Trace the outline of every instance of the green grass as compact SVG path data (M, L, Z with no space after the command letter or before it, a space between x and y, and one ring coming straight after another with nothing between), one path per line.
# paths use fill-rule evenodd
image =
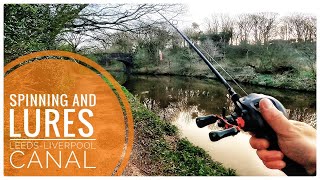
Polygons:
M135 127L135 147L141 147L138 151L141 155L140 160L144 162L140 163L147 165L148 171L145 175L154 175L152 176L161 175L166 176L170 175L179 176L228 176L235 175L235 170L224 168L219 162L214 162L208 154L202 149L196 146L195 146L186 139L180 139L178 136L179 132L176 126L172 125L171 123L161 119L154 113L149 110L144 106L130 93L123 87L123 89L131 105Z
M316 86L316 82L314 78L311 77L310 73L306 72L303 74L296 75L284 74L281 75L277 74L276 75L270 74L257 74L254 78L249 81L249 83L254 84L265 86L281 88L286 89L305 90L310 91L315 91Z
M220 163L214 162L211 160L209 155L202 149L198 147L193 145L186 139L180 139L177 143L177 147L174 151L169 149L164 146L164 148L159 149L162 155L163 159L165 163L165 173L168 173L169 175L190 176L195 176L193 175L202 176L217 176L236 175L234 170L224 168Z
M310 44L310 49L304 47L307 45L298 43L294 44L280 41L271 43L269 46L257 45L226 46L225 50L226 54L225 58L218 61L234 79L240 82L248 83L257 85L282 88L289 89L311 91L315 91L316 87L315 79L316 77L314 70L315 60L310 57L308 58L307 54L315 55L315 50L311 49L315 47L315 43ZM135 56L134 63L139 62L138 65L133 68L131 72L139 74L153 74L174 75L178 75L200 77L215 77L205 64L193 50L187 48L163 49L164 56L164 60L160 62L158 61L150 62L146 56ZM224 74L220 68L214 64L221 73ZM224 75L227 80L231 80L228 76Z
M257 76L256 77L256 78L252 80L253 84L256 84L268 86L274 86L275 84L275 80L272 75L259 75Z

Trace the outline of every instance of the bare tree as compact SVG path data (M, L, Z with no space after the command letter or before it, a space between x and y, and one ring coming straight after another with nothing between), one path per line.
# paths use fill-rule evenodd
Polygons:
M304 25L305 27L305 22L304 22L305 20L303 15L301 14L295 14L289 17L289 21L293 29L296 34L296 36L298 41L302 41L303 40L303 36L305 28Z
M278 34L280 38L281 39L285 40L289 40L294 38L294 34L292 26L290 24L288 17L282 17L280 20L278 27Z
M261 44L260 43L266 44L268 41L271 35L271 31L276 28L276 18L278 14L277 13L267 12L261 12L263 13L258 13L250 15L250 18L252 22L253 27L254 37L255 43Z
M221 31L225 32L232 31L234 29L234 25L235 21L234 18L233 18L227 14L221 14L220 17L220 23Z
M305 41L315 41L316 39L316 28L317 24L316 22L316 18L317 17L309 15L311 16L307 16L306 19L305 24L306 22L305 29L306 27L305 34Z
M107 50L111 45L115 43L115 39L119 40L119 32L131 33L131 35L139 36L139 34L144 34L148 33L156 27L162 26L165 21L158 13L159 12L166 15L167 19L173 20L185 12L185 6L180 4L90 4L80 12L79 17L75 19L72 23L66 26L66 30L71 32L84 34L93 41L97 41L99 43L94 43L94 46L100 46L95 48ZM117 33L117 36L112 34Z
M300 13L295 13L290 16L284 17L287 19L288 23L288 27L289 25L292 30L298 42L309 40L314 40L316 36L316 18L313 16Z
M104 29L121 31L138 33L144 29L147 29L154 24L158 24L164 22L163 18L161 18L156 12L160 12L167 15L170 20L184 12L184 6L180 4L106 4L102 5L92 4L87 6L84 10L82 10L79 16L68 28L71 28L75 31L94 31Z
M293 14L290 16L286 16L279 19L279 14L272 12L259 12L261 13L245 14L241 14L233 18L228 15L224 14L215 14L211 15L211 18L206 18L205 21L206 29L206 33L212 34L213 33L228 32L232 32L232 37L230 40L230 44L237 44L243 42L247 43L252 42L259 44L267 44L271 39L275 39L279 38L285 40L303 41L307 41L314 42L316 39L316 17L311 15L298 13Z
M249 39L249 36L251 31L253 27L253 24L250 18L250 14L240 14L238 17L237 25L238 31L238 35L240 39L240 42L248 43Z
M84 33L76 33L70 32L66 32L62 34L59 34L56 40L58 43L62 44L66 43L69 47L72 52L77 52L81 51L82 46L81 45L86 41L87 37Z
M299 13L295 13L288 16L286 16L281 19L280 34L281 34L285 33L287 37L286 40L293 39L300 42L303 41L315 41L316 39L316 17L311 15Z
M227 14L212 14L210 19L208 18L205 19L206 29L207 32L212 33L216 33L223 32L232 31L234 27L234 19L230 16Z
M219 29L220 27L219 15L217 14L213 14L212 13L211 18L205 18L205 22L206 28L207 33L217 33L221 30Z
M263 20L258 14L251 14L250 17L251 22L252 20L252 24L254 35L254 40L256 44L260 44L261 43L261 39L259 31L258 33L260 24Z
M227 14L222 14L212 14L210 19L208 18L205 19L206 31L207 33L212 34L217 34L223 32L232 34L232 35L229 42L232 44L234 32L234 27L235 23L234 19Z
M235 19L230 16L227 14L222 14L220 15L221 27L221 31L224 32L229 33L231 34L230 41L230 42L228 43L233 44L233 41L234 37L233 37L235 34L234 30L235 28Z

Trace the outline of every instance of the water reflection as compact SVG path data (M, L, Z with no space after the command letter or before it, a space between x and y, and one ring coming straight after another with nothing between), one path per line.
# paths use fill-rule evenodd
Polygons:
M232 112L233 103L227 97L225 87L215 80L200 80L195 78L175 77L161 76L157 77L153 76L132 76L125 84L129 91L138 96L143 103L151 110L157 113L163 118L169 120L173 120L181 110L187 112L194 116L200 114L221 114L223 107L227 107ZM242 86L249 92L253 92L267 94L272 96L279 100L288 109L289 118L305 122L315 127L316 125L316 112L315 108L316 100L315 93L310 93L276 89L253 86ZM239 92L241 91L234 88Z
M122 85L125 84L130 77L129 75L122 71L113 71L109 70L108 72L116 79L118 83Z
M249 146L249 135L242 132L233 137L227 137L220 141L214 143L209 140L208 133L213 129L219 129L214 125L200 129L195 125L195 117L211 114L221 114L223 106L228 108L230 112L233 108L233 103L227 97L225 87L218 82L213 80L200 80L195 78L173 77L161 76L157 77L153 76L132 76L125 84L128 90L139 98L146 107L159 115L162 119L169 120L179 128L182 136L185 137L194 144L204 149L210 154L213 159L222 163L227 167L235 169L238 175L284 175L281 171L267 169L258 158L254 150ZM253 86L243 86L249 92L253 92L267 94L273 96L283 103L287 109L291 119L303 121L315 127L316 123L315 101L316 101L315 93L304 93L293 91L257 87Z

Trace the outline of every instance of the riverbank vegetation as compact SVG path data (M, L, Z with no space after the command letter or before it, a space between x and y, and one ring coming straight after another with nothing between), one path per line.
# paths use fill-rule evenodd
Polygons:
M314 16L296 13L289 16L280 17L275 13L257 13L253 14L242 14L232 18L226 15L214 16L206 22L207 26L204 31L200 29L198 23L193 23L191 28L184 30L193 42L213 63L217 62L236 80L242 82L267 86L300 90L315 91L316 85L316 20ZM215 77L200 59L196 53L183 41L181 42L171 41L170 46L161 45L165 39L163 34L158 34L158 38L161 43L151 42L140 44L135 52L135 66L134 73L145 74L162 74L207 77ZM161 56L154 57L154 49L162 49ZM223 73L218 64L214 65ZM156 48L143 44L153 44ZM230 80L230 77L224 74L226 78ZM155 37L153 41L158 40Z
M214 162L208 154L202 149L193 145L185 138L179 138L179 132L177 128L169 122L161 119L154 113L149 110L143 105L131 94L124 88L123 89L131 105L134 121L135 137L132 156L126 169L124 175L144 175L159 176L157 175L168 176L174 175L181 176L228 176L235 175L235 171L230 169L224 168L219 162Z
M130 53L133 57L132 73L149 74L161 74L206 77L212 78L213 75L195 53L168 23L158 16L157 11L165 14L171 20L179 22L187 11L186 6L179 4L145 4L67 5L5 5L5 19L4 23L5 43L5 64L20 56L31 52L50 49L57 49L70 51L82 54L94 60L107 68L115 70L123 69L123 63L105 59L108 53ZM208 58L212 57L233 77L240 82L283 88L302 90L315 91L316 87L316 17L311 14L293 13L282 16L273 12L259 12L261 13L241 14L231 16L227 14L213 14L202 22L193 22L189 27L181 28L190 38L193 43L201 49Z
M248 44L235 46L231 45L224 47L225 54L223 59L217 60L220 66L216 65L215 66L224 76L226 79L231 80L232 79L219 67L223 67L236 81L245 83L289 89L315 91L316 87L316 78L315 55L314 53L312 58L304 54L311 53L305 51L311 51L315 53L316 44L311 42L301 43L297 43L281 42L276 41L267 46L259 45L252 45ZM136 54L137 62L136 66L131 73L144 74L176 75L215 78L214 74L209 70L205 63L201 61L193 51L186 47L185 48L173 49L168 49L163 52L164 60L159 62L146 62L145 58L141 59L141 56L145 56L143 51Z
M245 83L289 89L315 91L316 87L316 20L314 16L306 14L294 13L288 16L279 17L277 13L265 12L263 13L243 14L233 17L226 15L214 15L209 19L206 20L206 26L201 29L197 23L193 23L191 27L183 30L189 36L191 40L212 62L227 79L231 80L220 67L226 70L236 81ZM197 55L179 35L172 28L162 23L162 26L153 28L151 32L142 36L138 36L127 33L120 33L116 35L117 37L108 52L120 51L132 53L134 57L132 73L145 74L179 75L188 76L215 78L215 77ZM113 62L107 68L113 69L117 63Z

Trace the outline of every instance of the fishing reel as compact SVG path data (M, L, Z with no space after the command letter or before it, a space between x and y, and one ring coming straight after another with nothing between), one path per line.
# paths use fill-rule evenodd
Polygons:
M259 104L260 100L264 98L268 98L273 103L276 108L280 111L287 117L286 111L282 104L276 99L272 97L261 94L252 93L248 95L241 98L235 102L235 107L234 112L227 116L226 115L226 109L224 108L221 115L212 115L201 117L196 118L196 123L199 128L205 127L206 126L217 122L218 126L224 128L224 130L218 131L213 131L209 133L209 137L211 141L217 141L221 139L229 136L233 136L239 133L241 129L247 131L254 133L258 137L267 139L271 141L275 138L275 134L269 125L265 121L260 113L259 108Z
M261 114L259 108L259 103L261 99L266 98L270 100L276 108L280 111L287 117L288 116L284 107L278 100L272 97L261 94L252 93L248 95L241 98L234 98L233 101L235 105L234 112L227 116L226 115L226 109L224 108L221 116L217 115L212 115L201 117L196 118L196 123L199 128L205 127L206 126L217 122L218 126L224 128L224 130L217 131L213 131L209 133L209 137L211 141L217 141L221 139L229 136L233 136L237 134L242 130L244 131L253 133L258 138L264 138L268 140L270 144L268 150L280 150L278 143L277 135L264 119ZM302 176L307 176L308 174L303 166L290 159L286 156L284 156L283 160L286 164L286 167L281 170L287 175Z

